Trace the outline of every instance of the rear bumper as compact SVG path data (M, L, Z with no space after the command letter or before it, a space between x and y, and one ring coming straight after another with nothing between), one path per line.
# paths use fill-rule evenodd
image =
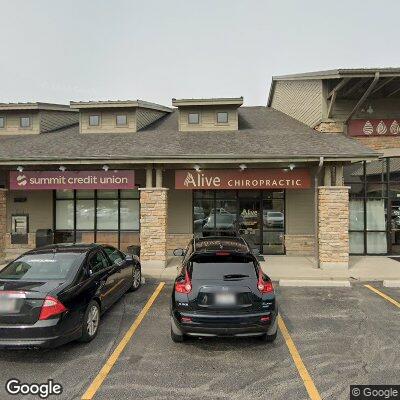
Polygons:
M70 318L57 318L42 321L38 321L32 325L20 325L16 326L8 325L0 325L0 349L12 349L35 348L51 348L59 346L70 341L78 339L81 335L81 325L78 320L74 321Z
M258 336L269 332L275 323L277 314L276 311L253 314L243 315L203 315L187 313L182 314L177 312L173 313L172 317L177 327L185 334L193 336L221 336L225 337L232 336ZM182 317L188 317L192 319L192 322L188 322L182 323ZM260 319L268 315L270 318L268 322L261 322Z

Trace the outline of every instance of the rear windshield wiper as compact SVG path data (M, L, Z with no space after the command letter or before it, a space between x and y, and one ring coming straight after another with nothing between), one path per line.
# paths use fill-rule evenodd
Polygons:
M249 277L249 275L239 274L228 274L223 276L224 280L235 279L240 279L244 278Z

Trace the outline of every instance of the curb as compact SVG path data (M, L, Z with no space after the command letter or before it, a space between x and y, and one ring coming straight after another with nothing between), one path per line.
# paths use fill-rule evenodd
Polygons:
M350 281L346 280L310 280L280 279L279 282L279 286L288 287L351 287Z

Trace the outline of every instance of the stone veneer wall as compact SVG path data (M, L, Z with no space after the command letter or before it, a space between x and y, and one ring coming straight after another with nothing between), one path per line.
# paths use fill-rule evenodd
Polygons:
M7 190L5 189L0 189L0 257L2 260L5 256L5 244L7 228L6 226L7 224Z
M171 234L167 234L167 252L168 256L173 254L173 250L177 248L181 248L186 249L187 246L189 242L193 237L193 234L183 234L169 233Z
M396 136L372 136L368 137L353 137L363 145L374 150L380 150L389 148L400 148L400 138Z
M167 259L167 236L168 222L167 218L168 200L168 189L164 188L140 188L140 221L141 227L140 232L141 260L144 266L147 264L151 264L155 266L165 266Z
M347 269L349 260L349 192L349 187L341 186L320 186L318 189L318 231L319 259L320 267L327 269Z
M291 234L287 234L285 237L285 245L286 255L302 255L300 256L309 255L314 255L314 245L315 241L314 239L314 235Z

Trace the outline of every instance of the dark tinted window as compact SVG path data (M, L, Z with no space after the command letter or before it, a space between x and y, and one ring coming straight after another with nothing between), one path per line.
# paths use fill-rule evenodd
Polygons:
M85 257L85 253L54 253L50 253L27 255L20 258L7 265L0 273L0 279L33 280L62 280L71 274L76 272Z
M95 273L109 266L109 264L105 256L102 252L98 251L95 252L95 253L90 256L88 263L92 273Z
M255 264L251 257L238 255L221 256L207 255L200 255L192 259L188 268L191 275L192 279L213 279L222 280L227 277L231 277L234 278L236 274L238 278L255 278L257 277Z
M123 261L124 258L121 252L118 250L112 247L105 247L104 249L109 258L110 258L111 262L115 264L119 259L119 261Z

